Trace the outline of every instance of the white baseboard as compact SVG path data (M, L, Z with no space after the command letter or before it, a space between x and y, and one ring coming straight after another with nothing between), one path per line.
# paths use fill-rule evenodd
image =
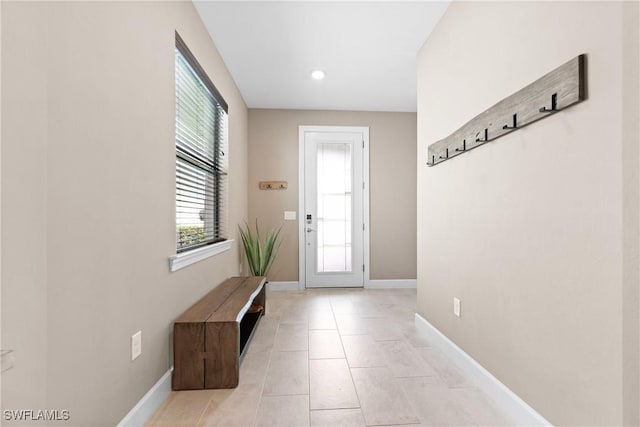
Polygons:
M119 423L116 427L143 427L145 423L149 420L154 413L166 399L171 391L171 375L174 368L170 368L154 385Z
M366 281L365 286L363 286L367 289L394 289L415 288L417 287L417 283L416 279L397 279L393 280L370 280Z
M271 291L295 291L299 290L299 282L295 281L283 281L279 282L267 282L267 289Z
M367 280L365 284L364 288L369 289L396 289L417 288L416 279L396 279L394 280ZM300 290L298 281L288 281L274 282L267 282L267 289L273 291L293 291Z
M523 426L552 426L549 422L470 356L421 316L416 313L415 318L416 329L427 336L432 344L443 353L474 382L477 387L487 394L502 411L507 414L516 425Z

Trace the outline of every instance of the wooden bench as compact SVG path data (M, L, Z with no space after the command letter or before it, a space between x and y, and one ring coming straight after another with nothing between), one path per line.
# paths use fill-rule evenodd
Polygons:
M248 312L253 302L266 308L265 277L234 277L226 280L193 305L174 322L173 350L174 358L174 369L172 377L172 389L179 390L233 388L238 385L240 360L261 317L264 313L264 309L255 313Z

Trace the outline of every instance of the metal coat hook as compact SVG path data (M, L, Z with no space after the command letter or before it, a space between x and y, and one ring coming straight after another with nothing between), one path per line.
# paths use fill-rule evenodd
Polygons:
M540 113L553 113L558 111L557 108L557 93L554 93L551 97L551 108L549 109L545 106L541 107L539 110Z
M466 150L466 138L465 140L464 138L463 143L462 149L458 148L456 148L456 151L461 152L467 151Z
M476 142L488 142L488 128L485 128L484 131L484 139L479 139L481 138L476 137Z
M506 124L501 128L505 130L512 129L516 129L517 127L517 113L512 115L512 125L508 125Z
M449 157L449 148L446 148L445 155L446 157L439 156L440 159L448 159Z

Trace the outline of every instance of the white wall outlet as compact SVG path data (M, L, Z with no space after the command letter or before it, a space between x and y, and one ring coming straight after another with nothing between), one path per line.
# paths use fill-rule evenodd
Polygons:
M296 211L284 211L284 220L296 220Z
M461 302L459 298L454 297L453 300L453 311L455 316L460 317L461 315Z
M139 331L132 335L131 338L131 359L132 361L139 357L141 355L142 351L142 333L143 332Z

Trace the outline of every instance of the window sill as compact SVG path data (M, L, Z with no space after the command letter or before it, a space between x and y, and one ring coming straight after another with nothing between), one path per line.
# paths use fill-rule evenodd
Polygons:
M169 263L170 271L173 272L185 267L194 263L230 250L234 239L230 239L200 248L195 249L169 257Z

